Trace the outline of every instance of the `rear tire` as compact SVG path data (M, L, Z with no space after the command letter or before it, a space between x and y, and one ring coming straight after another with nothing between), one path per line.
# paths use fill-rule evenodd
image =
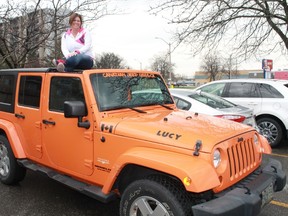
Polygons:
M263 118L259 118L261 119L257 120L257 125L260 131L260 135L261 133L268 141L271 147L275 147L281 143L283 136L283 130L281 126L278 121L274 120L273 118L265 117Z
M9 142L5 136L1 135L0 136L0 181L5 184L10 185L16 184L17 183L23 180L26 174L26 169L18 164L16 158L15 158Z
M175 180L167 177L161 176L154 176L149 179L138 180L130 184L125 190L122 196L120 204L120 216L143 216L152 215L187 216L192 216L192 203L191 199L189 195L182 184Z

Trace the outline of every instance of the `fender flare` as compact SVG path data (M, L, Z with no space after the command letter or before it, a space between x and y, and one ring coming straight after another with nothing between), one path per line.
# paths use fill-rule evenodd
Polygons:
M15 158L26 158L26 154L25 153L21 142L15 127L11 122L7 121L2 119L1 121L0 119L0 128L4 131L13 151Z
M121 171L125 166L129 164L133 164L153 169L174 176L180 180L186 189L188 191L197 193L209 190L220 185L220 181L212 164L202 158L180 153L162 150L142 147L136 147L124 153L118 158L113 167L106 181L106 183L102 189L103 193L109 193L117 177ZM191 179L191 184L184 184L185 180L183 180L187 177Z

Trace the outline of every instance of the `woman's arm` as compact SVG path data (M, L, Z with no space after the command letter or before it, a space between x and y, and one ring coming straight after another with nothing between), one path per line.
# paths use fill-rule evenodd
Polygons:
M79 52L84 54L89 51L91 50L92 46L92 38L90 32L86 30L85 32L84 39L84 43L83 47L82 47L78 50Z
M66 32L62 35L61 42L61 50L63 55L67 58L69 57L69 51L67 45Z

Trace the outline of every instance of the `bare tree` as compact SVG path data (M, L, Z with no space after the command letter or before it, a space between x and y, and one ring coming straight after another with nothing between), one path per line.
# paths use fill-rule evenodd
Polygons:
M206 72L209 79L209 81L213 81L218 79L221 77L221 73L223 70L223 65L221 62L221 58L216 53L210 54L212 53L208 53L203 59L202 62L201 66L200 66L203 71Z
M287 0L195 0L160 0L159 4L151 8L151 12L157 14L163 14L163 12L169 12L167 18L171 23L178 25L178 31L176 34L179 43L186 42L192 46L195 53L201 51L204 47L214 51L222 42L229 50L229 54L233 53L243 60L260 53L265 54L280 50L287 54L288 46L288 9Z
M101 69L120 69L127 68L127 66L125 66L124 59L119 56L113 53L104 53L99 57L101 58L96 58L95 64L96 68Z
M170 75L170 71L171 73L172 80L173 80L175 76L174 77L173 68L173 64L172 66L168 60L167 62L167 58L166 55L161 55L159 56L155 56L152 60L151 67L150 65L151 70L160 72L163 77L166 81L169 81Z
M49 65L52 59L60 56L60 40L62 32L69 26L68 22L68 18L72 12L77 12L83 15L86 23L100 18L105 15L109 14L106 4L108 0L79 0L75 1L71 0L24 0L20 1L12 0L2 0L0 4L0 67L16 68L17 67L41 67Z
M224 63L223 61L223 66L222 75L223 75L230 79L231 77L236 78L239 74L237 62L237 58L235 58L231 55L230 54L229 58L225 59Z

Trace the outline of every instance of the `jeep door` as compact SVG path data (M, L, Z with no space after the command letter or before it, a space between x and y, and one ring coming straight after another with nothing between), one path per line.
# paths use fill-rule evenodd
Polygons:
M41 158L43 153L43 149L41 141L41 110L42 106L40 98L41 98L41 93L43 78L43 74L38 73L33 74L21 73L18 80L18 86L15 101L16 99L15 108L15 124L19 126L19 129L23 138L23 144L25 148L25 152L29 158L37 159Z
M53 76L53 74L47 74L46 92L47 98L44 105L42 123L43 121L43 141L46 152L49 158L49 162L56 166L61 170L67 173L77 173L87 175L91 175L93 171L93 131L92 126L88 129L82 128L77 126L78 118L64 118L64 101L82 101L86 104L81 77L80 75L71 76L71 74L61 74L61 76ZM84 118L89 121L93 122L90 114Z

